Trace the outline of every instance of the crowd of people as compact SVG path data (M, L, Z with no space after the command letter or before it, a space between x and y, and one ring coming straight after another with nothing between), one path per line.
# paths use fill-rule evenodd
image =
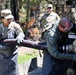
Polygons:
M39 28L40 28L42 32L42 36L43 40L45 40L47 47L47 51L43 51L44 55L43 59L42 74L43 75L67 75L66 71L69 66L65 65L68 64L68 60L69 62L74 61L76 61L76 54L69 53L65 52L67 51L59 50L59 45L66 44L68 43L68 35L72 30L74 26L72 22L67 18L63 17L65 18L60 18L58 14L54 12L53 7L53 5L52 4L48 4L46 8L46 12L41 15L38 20L39 20L40 26L39 24ZM23 31L19 24L17 24L14 20L14 18L11 11L9 9L5 9L1 11L1 15L0 20L1 20L0 29L0 40L9 39L16 39L17 41L17 43L19 43L23 41L25 36ZM0 44L0 75L19 75L18 66L18 54L16 45L10 46L12 45L6 45ZM76 33L75 31L74 33Z

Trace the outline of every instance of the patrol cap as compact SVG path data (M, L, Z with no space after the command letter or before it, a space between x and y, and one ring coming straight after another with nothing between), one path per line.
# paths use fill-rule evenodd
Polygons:
M13 19L14 18L10 10L9 9L5 9L1 11L1 16L2 16L7 19L12 18Z
M47 7L47 8L51 8L52 11L53 9L53 5L52 4L48 4Z
M49 4L48 3L47 8L50 7L52 8L54 6L51 4Z

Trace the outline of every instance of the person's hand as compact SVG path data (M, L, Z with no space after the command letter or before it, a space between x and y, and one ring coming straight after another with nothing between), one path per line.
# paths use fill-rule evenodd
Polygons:
M17 43L21 43L23 40L23 38L19 36L15 39L17 39Z
M23 33L21 33L16 37L17 43L19 43L20 44L23 40L25 36Z

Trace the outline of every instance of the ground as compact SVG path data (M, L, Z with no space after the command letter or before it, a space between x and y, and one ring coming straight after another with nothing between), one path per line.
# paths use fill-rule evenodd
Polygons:
M23 66L20 66L19 72L20 70L20 75L28 75L26 74L31 75L41 75L42 67L42 58L41 58L39 59L38 59L37 63L38 61L38 67L32 71L28 73L27 71L29 70L25 68L27 67L25 66L24 65L24 63L20 65L22 65ZM18 49L18 51L19 55L23 55L27 53L29 54L33 54L31 53L35 54L39 54L39 50L38 50L31 48L20 46ZM28 63L25 64L25 65L27 64L28 67ZM40 52L42 52L41 50Z
M28 53L29 54L33 54L31 53L35 54L39 54L39 50L32 48L31 48L20 46L18 49L18 53L21 55Z

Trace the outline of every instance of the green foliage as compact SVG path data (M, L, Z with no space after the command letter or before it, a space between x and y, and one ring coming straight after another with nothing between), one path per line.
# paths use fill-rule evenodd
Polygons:
M37 55L33 54L26 54L22 55L19 55L18 58L18 63L20 64L24 62L33 58L37 57Z

